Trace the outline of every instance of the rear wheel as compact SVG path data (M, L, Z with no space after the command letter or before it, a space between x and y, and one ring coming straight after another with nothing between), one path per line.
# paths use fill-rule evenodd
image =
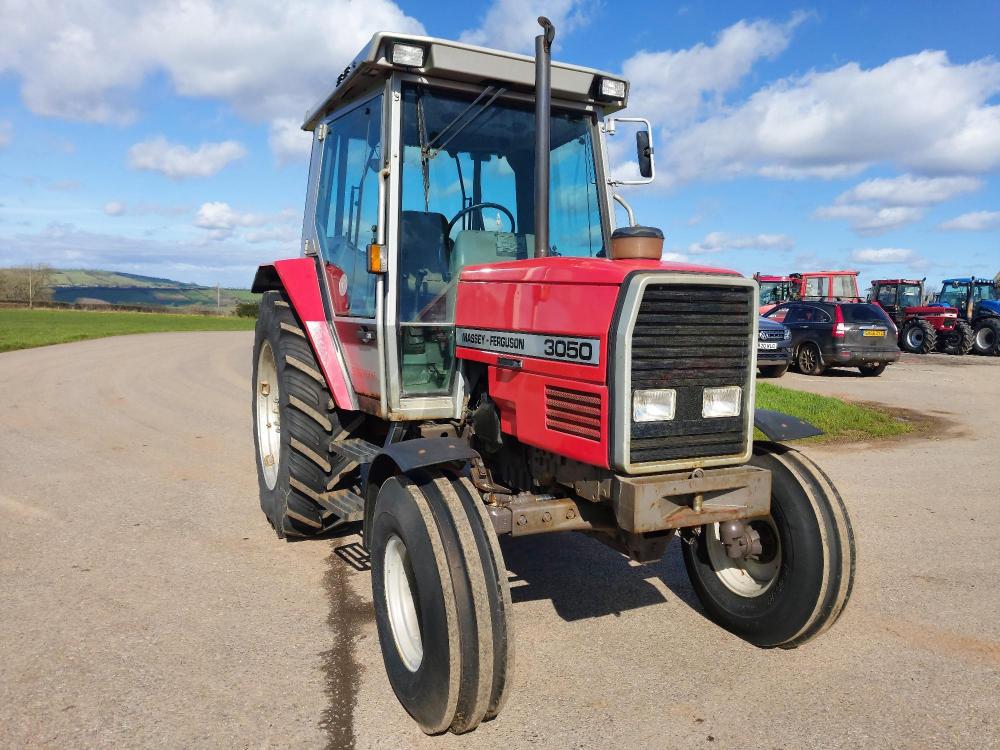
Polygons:
M993 318L987 318L980 323L975 332L974 345L976 353L983 355L988 355L993 356L1000 355L1000 320Z
M827 476L805 456L789 448L773 443L756 443L750 464L770 471L773 478L770 515L747 523L759 538L761 552L740 561L729 558L721 541L719 524L706 525L682 547L685 564L693 586L710 620L757 646L793 648L821 634L838 619L851 594L855 564L855 548L850 521L841 497Z
M934 351L937 344L937 332L929 322L923 319L915 318L905 322L900 337L901 345L904 350L911 353L925 354Z
M760 376L764 378L780 378L787 372L788 368L787 363L782 365L777 365L759 366Z
M512 612L506 571L494 532L477 494L466 480L450 480L439 474L429 472L387 479L380 487L372 517L371 547L373 596L380 644L389 681L401 704L427 734L469 731L498 714L504 703L513 662L510 616Z
M279 537L314 535L338 525L341 519L321 506L315 499L335 485L348 462L330 453L330 444L346 434L304 332L287 299L281 292L270 291L263 294L255 332L252 409L261 508Z
M884 372L888 365L884 362L879 364L870 364L862 365L859 369L862 376L869 377L878 377Z
M975 340L975 336L972 328L965 320L958 320L953 331L943 334L939 336L939 345L942 352L952 355L963 355L967 354L972 350Z
M796 362L799 371L807 375L821 375L825 370L819 349L814 343L806 343L801 345L797 353Z

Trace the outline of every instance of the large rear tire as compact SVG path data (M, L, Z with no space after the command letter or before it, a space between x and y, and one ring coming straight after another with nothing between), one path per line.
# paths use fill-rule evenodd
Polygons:
M992 318L988 318L980 322L975 331L974 347L977 354L991 356L995 356L1000 355L1000 319Z
M427 734L468 732L497 715L504 703L513 661L510 618L511 608L506 572L494 532L477 495L466 480L450 480L435 472L421 472L408 477L392 477L381 485L370 520L373 597L380 644L389 681L402 706Z
M262 296L256 328L253 355L253 390L251 407L261 508L279 537L315 535L341 523L336 515L320 506L314 499L334 486L348 462L330 453L330 444L345 435L340 418L300 322L282 291L268 291Z
M710 620L759 647L794 648L823 633L839 618L851 594L855 565L855 545L850 521L842 499L828 477L805 456L780 444L756 442L750 464L772 472L771 512L767 518L752 521L749 526L759 533L763 551L756 558L740 561L729 559L720 540L718 524L706 525L683 546L683 555L690 580Z
M900 345L906 351L911 353L926 354L934 351L937 345L937 333L933 326L928 321L918 318L914 318L905 322L900 334Z
M972 351L974 345L975 339L974 333L972 328L965 320L958 320L954 330L938 337L939 345L942 352L952 355L965 355Z

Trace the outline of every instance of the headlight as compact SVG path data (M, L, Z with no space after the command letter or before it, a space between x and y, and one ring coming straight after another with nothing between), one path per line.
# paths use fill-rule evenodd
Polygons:
M626 90L626 86L624 81L607 78L601 78L599 88L601 96L608 99L624 99Z
M676 391L671 389L636 390L633 395L633 421L638 422L648 422L673 420L675 416L676 404Z
M742 388L738 386L727 386L723 387L705 388L703 392L703 402L702 417L707 418L735 417L740 415L742 398Z

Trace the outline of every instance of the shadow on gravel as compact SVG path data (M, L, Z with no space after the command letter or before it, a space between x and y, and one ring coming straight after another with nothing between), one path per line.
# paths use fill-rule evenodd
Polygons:
M620 615L624 612L663 603L667 600L658 588L650 583L650 579L659 578L676 598L698 612L702 611L688 580L680 553L678 540L672 541L663 559L656 563L647 565L633 565L627 558L596 540L575 532L514 538L502 538L501 543L506 565L511 574L511 596L515 605L520 602L550 600L559 616L566 621Z
M355 643L364 627L375 618L370 604L357 595L352 588L352 580L362 569L367 556L361 547L358 535L359 525L352 524L320 537L333 542L331 553L327 559L328 569L324 576L324 588L327 593L329 608L327 622L331 631L331 648L320 655L326 680L325 692L328 699L328 706L322 714L319 725L326 734L328 749L354 748L353 717L362 668L355 656Z

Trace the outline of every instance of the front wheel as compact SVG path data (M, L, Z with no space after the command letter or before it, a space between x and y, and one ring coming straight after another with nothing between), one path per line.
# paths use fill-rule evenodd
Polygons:
M759 552L738 561L729 557L721 539L719 523L703 526L697 535L689 535L682 554L693 587L711 621L759 647L794 648L823 633L838 619L851 594L855 565L855 547L851 525L844 503L829 478L805 456L783 445L756 442L750 464L771 471L772 489L770 513L766 518L750 520L747 524L759 540Z
M974 347L977 354L992 356L1000 355L1000 320L993 318L988 318L980 323L975 332Z
M759 370L761 378L780 378L787 372L788 368L787 363L782 365L777 365L759 366Z
M942 352L951 355L964 355L969 353L973 348L975 340L975 336L972 328L965 320L958 320L954 330L939 337L939 345Z
M498 714L505 699L512 667L511 603L505 567L495 533L477 492L467 479L449 479L438 473L424 472L387 479L379 488L372 518L371 548L373 600L380 644L388 679L401 704L427 734L467 732Z

